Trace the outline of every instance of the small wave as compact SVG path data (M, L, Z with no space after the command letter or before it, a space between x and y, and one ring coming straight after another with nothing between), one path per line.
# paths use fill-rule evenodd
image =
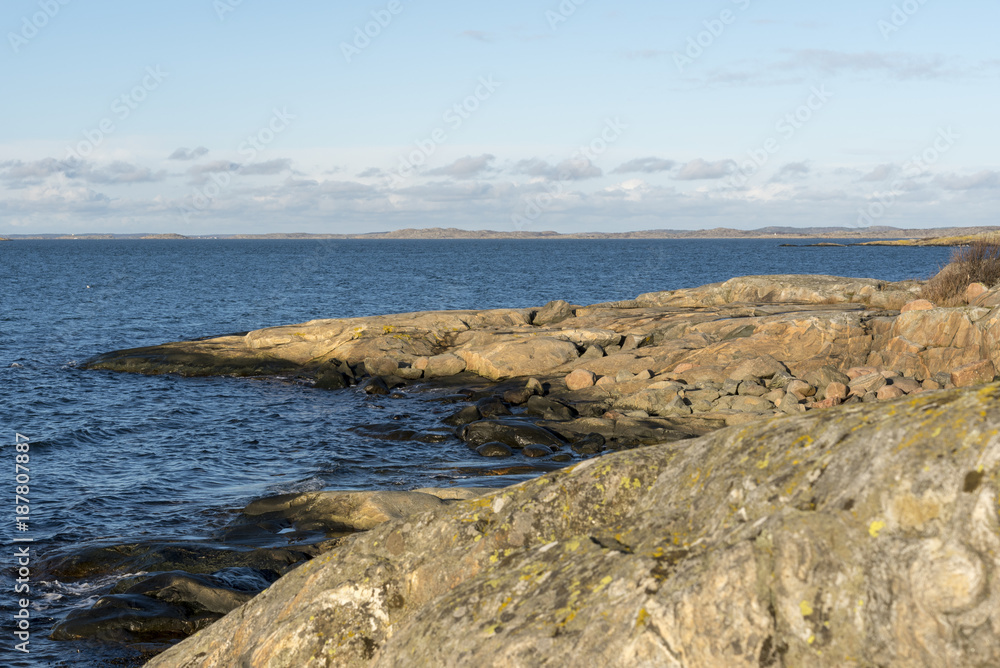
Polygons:
M101 576L92 580L83 580L71 582L65 582L57 580L38 582L44 593L38 598L40 610L44 610L50 606L56 605L61 608L90 608L104 593L114 587L119 581L144 576L148 572L136 572Z

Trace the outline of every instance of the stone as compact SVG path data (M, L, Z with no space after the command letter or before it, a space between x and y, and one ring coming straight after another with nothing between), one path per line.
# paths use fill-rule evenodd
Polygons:
M901 377L892 379L892 386L898 388L907 394L911 394L919 392L923 389L920 383L914 379Z
M817 389L810 384L800 380L793 380L788 383L785 388L786 392L794 394L801 400L803 400L809 397L815 396Z
M369 357L364 359L365 371L372 376L389 376L396 375L400 364L393 358L385 356L380 357Z
M906 304L900 309L902 314L914 311L930 310L937 307L930 301L922 299L917 299Z
M492 458L495 457L509 457L513 455L513 451L510 447L503 443L497 442L487 442L475 449L480 456Z
M664 380L662 381L655 381L645 386L645 389L660 390L671 390L677 392L684 391L688 386L682 383L668 380Z
M743 413L759 413L770 412L775 408L773 404L762 397L746 396L740 396L733 401L732 410Z
M552 454L552 451L549 447L541 445L529 444L522 449L522 453L525 457L532 458L538 458L547 457Z
M724 382L722 390L724 394L729 395L736 395L740 386L740 382L730 378Z
M767 393L766 388L756 382L756 380L749 379L741 382L740 383L737 389L737 394L741 396L749 396L760 397Z
M988 292L989 288L981 283L971 283L967 288L965 294L965 299L966 303L971 304L981 296Z
M686 391L684 397L688 400L693 402L698 401L702 401L710 403L715 401L720 398L721 394L719 391L711 389L706 389L702 390Z
M584 359L592 359L605 357L605 351L599 344L590 344L579 358Z
M625 383L630 382L635 379L635 375L630 371L626 369L621 369L615 376L615 383Z
M342 373L336 370L330 369L318 375L314 385L316 388L328 390L342 389L350 387L350 381L348 377Z
M539 337L520 340L504 341L475 350L459 349L455 353L466 361L466 370L492 380L545 373L578 357L577 347L572 342L548 337Z
M933 379L943 388L948 385L952 384L950 372L939 372L934 374Z
M852 380L849 386L851 393L860 395L871 392L873 393L887 384L886 379L879 372L875 372L859 376Z
M377 375L366 379L359 386L367 395L388 395L390 390L385 380Z
M462 426L479 420L483 418L477 406L467 406L452 414L442 420L444 423L453 426Z
M930 391L942 389L942 385L935 380L931 379L926 379L920 384L924 390Z
M576 391L588 388L594 386L596 379L595 374L590 371L583 369L576 369L565 377L565 382L568 389L572 391Z
M574 441L570 445L571 449L578 454L587 456L597 454L604 450L606 441L602 435L597 433L592 433Z
M780 362L770 355L764 354L742 362L728 377L738 381L752 379L756 382L760 379L768 379L779 373L787 373L788 369Z
M525 388L518 388L505 391L502 395L502 400L509 405L516 406L522 405L528 401L533 394Z
M599 387L606 387L617 384L615 378L610 376L602 376L596 381L595 385Z
M532 324L536 326L543 326L554 325L574 316L574 309L569 303L563 300L556 300L548 303L536 312L532 320Z
M876 393L877 399L880 401L886 401L896 399L906 395L906 393L900 388L894 385L887 385L878 389Z
M416 367L399 366L396 371L395 375L405 380L416 380L421 379L423 375L423 371L415 368Z
M511 411L501 398L494 396L489 396L481 399L476 403L476 407L480 415L486 419L511 415Z
M957 387L965 387L993 382L996 372L993 362L986 360L955 369L950 375L950 380L953 385Z
M831 383L839 383L846 386L853 379L830 365L826 365L805 374L803 379L811 385L817 388L825 388Z
M569 420L574 418L577 414L576 410L572 407L561 401L547 397L533 396L525 403L525 413L529 415L533 415L542 417L548 420Z
M774 389L761 396L777 406L787 395L788 393L781 389ZM799 399L793 394L793 397L798 403Z
M634 350L651 345L653 341L652 337L645 335L640 335L630 334L625 336L621 347L621 351L627 351Z
M828 397L824 400L814 402L811 406L811 408L818 409L823 409L830 408L841 405L844 400L838 397Z
M423 369L424 377L429 378L447 377L456 375L466 370L466 363L461 357L448 353L428 357L425 368Z
M481 420L464 426L459 429L459 437L472 449L476 449L482 444L494 441L502 442L512 448L519 449L531 444L548 445L558 448L562 446L562 440L552 432L533 424L511 420Z
M767 381L767 387L773 389L785 389L790 381L797 380L789 372L778 372Z
M533 395L541 396L545 394L545 390L543 384L536 378L529 378L526 382L525 389Z
M650 415L662 415L691 414L691 409L678 396L676 390L664 389L646 389L631 395L622 396L616 399L613 404L614 409L624 411L642 411Z
M777 408L784 413L791 414L797 414L805 411L806 410L805 406L801 404L798 398L793 393L786 393L782 399L776 404Z
M445 505L436 495L420 492L390 491L377 491L357 492L332 490L328 491L282 494L257 500L247 505L241 513L242 521L261 521L278 518L292 522L299 531L366 531L391 520L402 519L425 512L437 512Z
M65 620L55 625L51 633L52 640L77 640L82 639L124 643L160 642L169 638L179 639L192 634L248 601L277 578L254 571L251 578L243 577L242 582L255 580L259 583L253 588L236 588L227 584L225 578L172 571L145 578L121 592L99 598L91 609L72 611Z
M839 403L846 399L849 394L849 386L840 382L832 382L827 385L824 394L825 398L838 400L838 403L831 405L839 405Z
M875 374L880 374L880 369L873 367L854 367L845 372L849 379L848 385L856 379L865 376L869 376Z

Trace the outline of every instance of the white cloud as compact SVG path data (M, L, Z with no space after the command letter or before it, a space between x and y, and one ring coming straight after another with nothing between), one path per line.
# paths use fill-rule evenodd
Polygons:
M1000 188L1000 173L988 170L984 170L974 174L965 176L953 174L940 175L934 179L935 183L946 190L953 191L987 189L995 189Z
M170 160L174 160L187 161L196 159L205 155L210 151L206 147L200 146L191 150L184 148L178 148L167 158Z
M433 176L450 176L457 179L469 179L474 178L485 172L493 171L491 164L495 161L495 156L490 154L485 154L478 156L467 156L459 159L450 164L443 167L427 171L426 174Z
M634 173L638 172L645 173L652 173L668 171L676 165L675 161L652 157L645 157L631 160L617 167L612 173L617 174Z
M594 165L591 160L583 156L579 156L561 161L554 166L545 161L537 158L522 160L515 164L513 173L544 178L553 181L572 181L589 179L603 176L602 170Z
M895 166L890 163L885 163L877 166L872 170L860 178L860 182L881 182L886 180L895 172Z
M239 166L238 172L242 175L274 175L291 170L291 159L275 159L273 160L256 163L251 163Z
M713 162L708 162L699 158L686 163L674 178L678 180L704 180L721 179L731 174L736 167L735 161L731 160L721 160Z

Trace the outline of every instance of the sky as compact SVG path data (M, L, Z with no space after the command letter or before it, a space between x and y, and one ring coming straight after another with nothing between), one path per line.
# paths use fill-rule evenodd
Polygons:
M188 235L279 232L362 233L428 227L559 232L886 225L911 228L1000 224L1000 130L997 121L1000 5L993 0L845 0L835 3L747 0L679 1L529 0L384 0L359 2L234 0L172 0L168 3L107 0L7 0L0 9L0 234L173 232Z

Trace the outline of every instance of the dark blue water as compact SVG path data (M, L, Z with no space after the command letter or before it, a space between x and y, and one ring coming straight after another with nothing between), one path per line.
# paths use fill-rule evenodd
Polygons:
M508 484L519 478L478 477L468 450L454 438L436 444L387 442L351 431L352 427L397 418L404 427L432 428L449 407L432 400L443 391L411 389L404 399L369 400L353 390L329 392L278 381L149 377L80 370L75 364L104 351L317 319L420 310L536 306L556 298L582 304L630 298L644 292L694 286L747 274L818 273L895 280L927 276L948 260L949 249L872 247L830 248L781 248L778 241L21 241L0 243L0 496L8 504L0 519L5 569L0 587L0 665L94 665L129 654L127 650L82 642L56 643L45 639L52 624L74 607L88 606L109 587L110 581L31 582L31 655L13 651L13 537L31 537L35 563L89 544L114 544L161 538L198 540L254 497L293 490ZM14 432L30 437L30 530L21 534L14 528Z

